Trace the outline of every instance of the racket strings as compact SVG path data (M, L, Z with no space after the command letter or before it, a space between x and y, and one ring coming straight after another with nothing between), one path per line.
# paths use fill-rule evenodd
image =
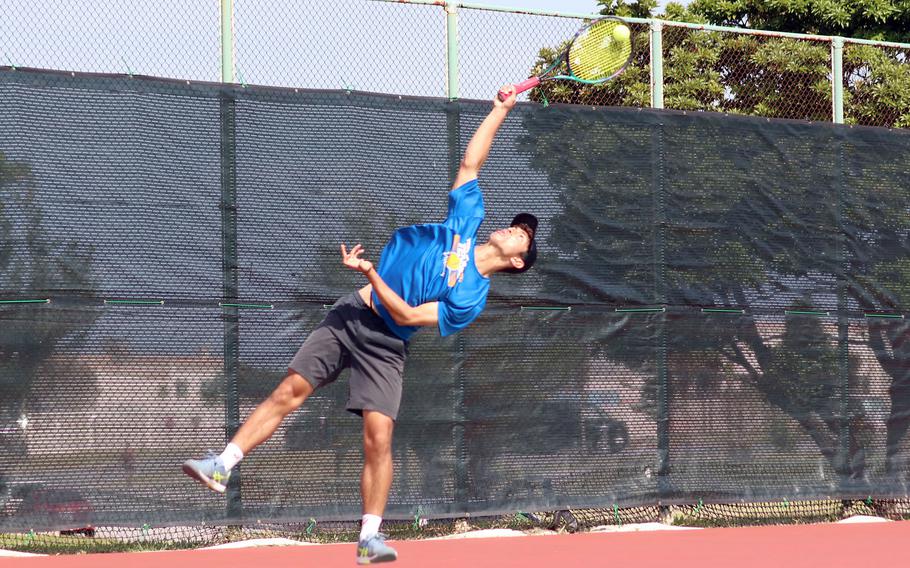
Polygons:
M629 29L617 31L618 26L626 27L621 23L615 20L604 20L589 27L576 37L569 50L568 57L568 63L571 74L583 80L592 81L607 79L624 67L631 55L631 41L628 34L621 33Z

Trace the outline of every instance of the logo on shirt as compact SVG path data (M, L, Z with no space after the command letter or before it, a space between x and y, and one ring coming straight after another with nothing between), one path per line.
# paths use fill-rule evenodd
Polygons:
M464 243L460 243L460 235L456 234L454 237L451 251L443 253L444 269L441 276L445 277L448 273L448 279L447 283L448 287L452 287L458 282L463 281L464 271L469 261L469 256L471 245L471 239L467 239Z

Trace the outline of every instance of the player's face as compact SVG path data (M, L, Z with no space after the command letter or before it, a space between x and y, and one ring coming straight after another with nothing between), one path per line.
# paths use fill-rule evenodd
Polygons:
M504 256L519 256L526 252L530 245L530 236L522 228L513 226L496 231L491 234L489 239L491 243L498 247Z

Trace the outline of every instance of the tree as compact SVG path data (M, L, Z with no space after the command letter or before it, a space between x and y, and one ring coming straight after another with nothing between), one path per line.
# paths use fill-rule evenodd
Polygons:
M855 0L850 2L823 0L781 0L773 2L766 2L759 0L696 0L688 6L688 13L702 17L712 24L787 32L849 37L897 42L910 42L910 7L904 2L896 2L872 0ZM678 6L668 7L668 14L685 15L686 11Z
M565 191L564 212L554 223L559 262L608 262L613 271L602 291L607 302L749 306L787 277L820 283L841 274L849 280L839 302L853 301L865 309L894 310L907 305L895 298L910 282L901 259L909 230L901 176L907 176L907 161L897 149L893 160L854 175L872 174L865 193L842 197L851 250L845 268L831 265L838 252L831 242L820 250L798 241L776 238L798 224L838 227L837 211L817 220L798 212L814 210L827 196L811 192L812 180L800 180L800 164L813 164L813 154L824 156L832 172L843 167L822 145L810 150L794 141L783 141L783 147L743 153L738 148L762 148L761 140L736 139L740 132L710 136L712 144L728 149L727 155L711 150L699 130L667 129L663 148L681 150L699 172L728 172L723 176L702 178L698 203L677 202L696 216L668 230L662 240L669 262L663 278L671 297L660 298L648 293L656 283L648 278L649 249L654 245L653 192L634 155L653 155L647 127L639 137L607 126L569 117L558 127L537 118L525 121L532 161ZM665 107L829 122L831 116L829 44L825 43L692 30L667 25L663 31ZM697 341L681 347L691 355L716 353L726 364L717 371L745 370L748 380L805 429L838 472L861 477L865 464L855 446L844 456L838 450L843 410L826 405L856 387L853 373L847 386L822 380L845 363L833 359L838 338L800 318L790 318L771 336L752 319L742 319L735 329L700 327ZM662 16L669 20L906 42L910 8L889 3L774 2L697 0L687 7L670 3ZM850 123L910 126L910 51L847 43L844 53L846 119ZM633 24L636 47L630 68L616 79L596 88L554 81L532 92L532 100L600 105L648 106L650 65L648 28ZM891 380L892 415L888 422L888 469L893 469L893 455L910 425L907 330L902 321L870 320L868 345ZM650 373L653 355L634 324L605 346L607 355ZM602 14L648 18L656 7L653 1L602 1ZM762 199L782 205L787 215L746 220L738 212L762 210ZM543 47L533 73L549 65L564 46ZM748 188L757 179L768 180L769 194L730 192L731 187ZM578 271L556 268L550 287L571 289L572 284L558 281ZM655 408L656 385L644 389L644 408ZM856 142L847 146L850 157L876 151ZM666 318L667 333L687 331L672 317ZM604 156L616 156L608 173L596 164ZM739 226L738 234L713 230L723 226ZM685 164L671 175L685 176L691 168ZM565 155L573 156L573 169L563 165ZM802 306L812 306L811 294L801 300ZM689 381L678 372L670 381ZM838 180L821 180L831 188ZM724 265L723 273L710 269Z
M907 311L910 301L910 219L907 204L910 200L910 190L906 183L910 162L906 145L895 144L886 132L868 131L862 136L852 137L846 146L844 155L850 190L845 199L844 220L846 233L856 236L848 241L847 294L865 312L899 313ZM887 423L886 471L890 474L901 474L907 468L898 468L895 459L901 442L910 427L910 326L906 319L869 318L867 344L884 372L892 379L889 388L891 407ZM881 162L877 165L863 163L862 157L870 154L876 154Z
M9 159L0 152L0 291L16 299L40 299L57 290L76 290L89 297L93 295L91 267L92 248L52 235L44 220L33 175L27 163ZM5 421L17 420L26 411L35 381L42 377L53 385L61 369L55 369L53 357L63 342L79 343L97 315L93 310L54 310L43 305L6 306L0 316L5 322L0 328L0 416ZM89 374L88 383L81 386L87 404L93 403L94 379L90 372L77 362L67 365L74 376L85 377ZM74 385L70 380L66 387L72 389Z
M905 179L910 168L902 139L877 131L847 133L779 123L758 129L752 123L719 117L691 122L679 116L661 117L661 126L639 115L559 107L529 112L523 116L531 162L561 190L562 213L552 219L553 232L548 244L557 252L540 265L550 272L544 294L592 304L620 305L717 306L767 312L777 296L797 296L779 308L824 309L845 314L849 301L865 310L905 311L910 280L906 262L910 230ZM721 380L745 380L810 436L835 472L861 479L866 474L860 437L854 437L846 450L843 435L847 415L854 423L864 419L860 409L844 407L848 392L858 393L856 337L839 335L844 322L825 323L814 316L738 317L725 321L670 315L644 323L629 316L612 338L584 354L588 364L602 355L648 375L655 375L655 325L664 325L671 356L668 372L671 387L685 390L690 383L709 397ZM910 359L903 321L870 320L868 345L892 380L892 417L888 422L888 452L891 457L910 425L907 363ZM656 416L657 384L644 388L642 404ZM846 341L851 344L847 362L839 354ZM678 363L682 360L711 362L700 367Z
M691 14L715 24L778 31L908 43L910 39L910 6L905 3L864 0L845 2L788 0L770 3L753 0L722 1L718 0L696 0L687 9ZM845 84L845 112L849 123L904 127L910 127L910 51L847 43L844 50ZM828 88L826 47L795 41L779 41L777 50L756 50L752 56L756 63L778 69L801 69L810 83L790 82L782 85L787 98L794 100L800 91L807 93L814 87L817 100ZM688 21L685 10L674 10L676 16ZM786 116L774 113L769 116Z
M703 110L817 121L832 120L830 44L823 42L701 31L666 25L663 32L664 81L664 107L682 110ZM743 27L775 31L829 35L904 42L910 38L910 6L871 0L847 3L791 0L779 2L698 0L686 7L671 2L659 17L667 20ZM844 49L845 118L848 123L904 127L910 126L910 50L847 43ZM593 87L561 82L546 83L531 94L538 101L631 106L649 106L650 77L649 34L646 25L632 25L636 48L628 71L604 85ZM655 6L652 0L633 2L601 0L603 15L649 17ZM564 46L543 47L532 72L537 73L549 65Z

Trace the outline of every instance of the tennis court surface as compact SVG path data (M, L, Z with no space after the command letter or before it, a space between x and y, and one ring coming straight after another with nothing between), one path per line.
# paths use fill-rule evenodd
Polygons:
M853 524L847 523L643 532L565 534L502 538L392 541L400 554L398 562L387 564L397 568L433 566L439 568L468 566L472 568L515 566L532 567L583 566L703 568L802 567L880 566L900 562L910 535L910 521ZM279 568L354 566L355 545L351 543L284 547L53 556L2 559L4 568L87 567L173 568L196 567L257 566Z

